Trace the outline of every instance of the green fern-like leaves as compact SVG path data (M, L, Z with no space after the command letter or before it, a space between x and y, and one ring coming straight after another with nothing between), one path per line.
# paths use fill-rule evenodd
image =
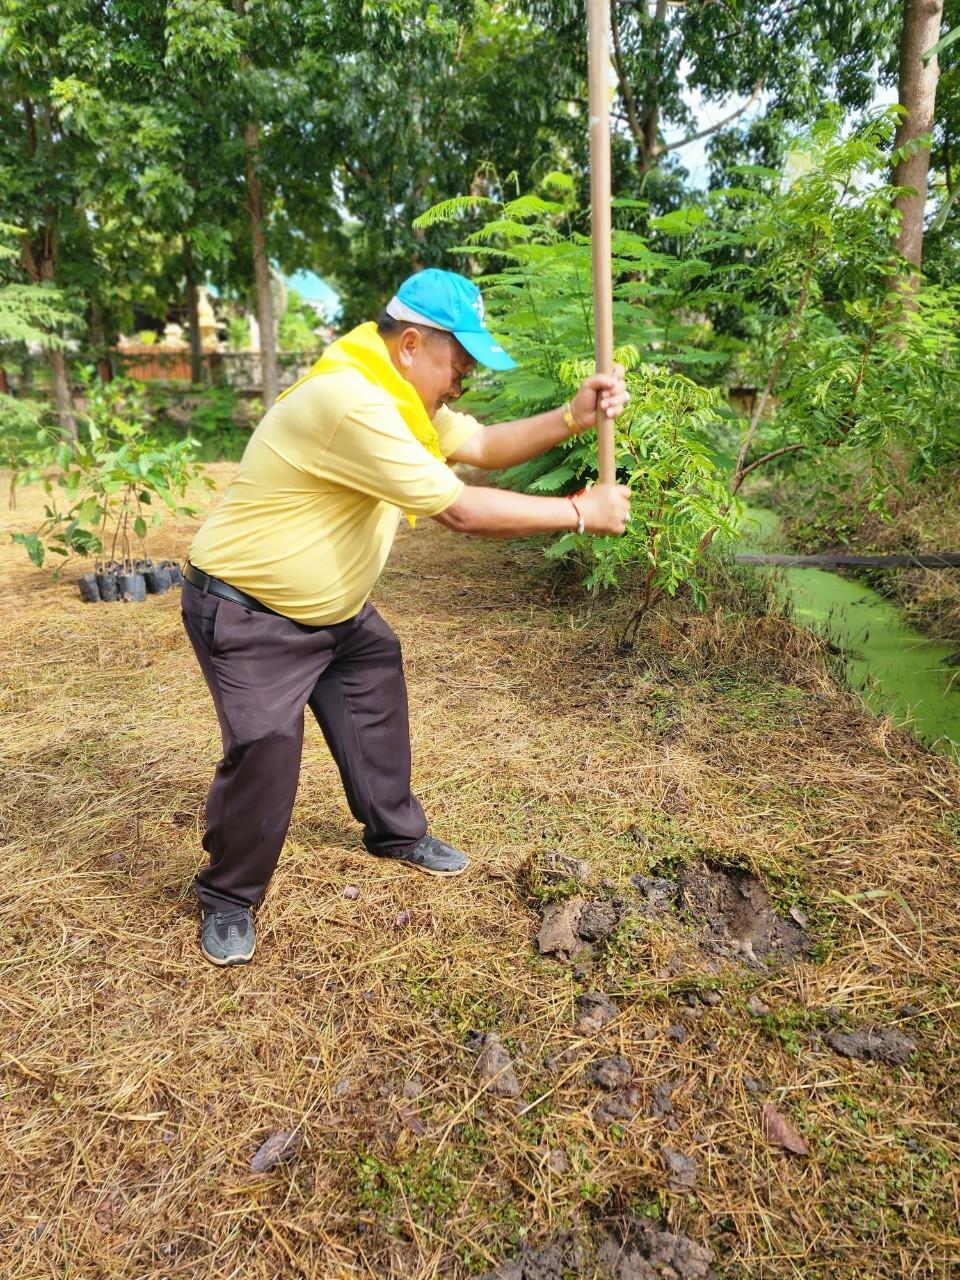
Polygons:
M527 194L505 203L503 210L505 217L513 219L543 218L563 214L565 210L564 205L556 202L545 200L535 195Z
M496 206L497 202L487 196L470 195L450 198L433 206L415 219L411 225L416 229L426 229L443 222L454 221L465 213L479 208Z

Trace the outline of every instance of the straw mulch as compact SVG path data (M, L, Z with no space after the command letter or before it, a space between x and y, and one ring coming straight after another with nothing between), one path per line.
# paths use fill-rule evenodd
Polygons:
M0 547L6 606L0 629L7 670L2 713L2 1127L0 1271L4 1278L461 1277L558 1239L597 1240L607 1224L640 1218L709 1248L716 1277L948 1277L960 1254L957 1175L958 769L868 714L830 681L818 643L785 621L726 608L702 619L677 606L647 622L632 656L612 652L617 619L559 582L533 545L471 542L425 521L402 533L375 600L403 638L411 696L416 785L436 832L471 852L471 873L446 884L365 857L319 732L309 725L297 811L281 865L258 919L259 949L253 965L221 972L202 961L189 882L198 864L205 790L220 747L216 722L171 595L136 605L82 605L71 582L52 587L13 546ZM585 962L547 959L534 946L544 900L575 889L543 874L548 851L587 860L594 898L629 892L633 873L674 877L698 860L752 869L784 916L793 907L814 938L810 957L778 966L717 958L698 945L694 919L632 916ZM917 1050L902 1067L839 1057L825 1038L844 1026L879 1025L909 1034ZM615 1054L627 1058L638 1097L635 1119L600 1120L590 1063ZM495 1029L514 1062L522 1098L494 1098L475 1073L480 1037ZM620 1015L593 1035L576 1029L578 995L603 989ZM809 1145L809 1156L791 1154L761 1129L762 1106L770 1103ZM250 1163L267 1137L293 1132L289 1157L261 1174ZM154 553L183 555L192 525L164 527ZM10 524L26 528L40 496L26 494ZM588 1249L578 1274L594 1275Z

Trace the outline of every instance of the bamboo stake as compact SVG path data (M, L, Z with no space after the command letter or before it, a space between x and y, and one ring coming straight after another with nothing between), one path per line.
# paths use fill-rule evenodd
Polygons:
M587 0L589 109L591 173L591 226L593 257L595 359L597 372L611 373L613 365L610 136L608 80L610 25L609 0ZM615 482L614 421L598 413L597 427L600 483Z

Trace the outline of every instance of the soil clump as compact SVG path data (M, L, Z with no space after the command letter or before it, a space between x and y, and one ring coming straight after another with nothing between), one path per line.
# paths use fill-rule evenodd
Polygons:
M897 1066L905 1066L917 1046L912 1039L894 1028L868 1027L857 1030L843 1031L831 1031L824 1036L825 1041L834 1051L842 1056L866 1062L874 1061Z
M672 1095L678 1086L679 1081L665 1080L656 1082L651 1091L648 1107L649 1114L654 1118L661 1119L673 1113Z
M501 1098L514 1099L520 1096L521 1088L510 1056L503 1045L497 1033L491 1032L485 1036L476 1069L484 1084L487 1092Z
M563 1276L595 1274L602 1280L711 1280L712 1252L684 1234L661 1229L641 1219L630 1219L625 1224L598 1229L592 1241L568 1232L538 1250L524 1244L517 1257L483 1276L481 1280L563 1280Z
M593 1117L597 1124L604 1126L622 1122L627 1123L633 1120L638 1113L640 1102L639 1090L633 1085L610 1093L596 1104L593 1110Z
M297 1132L284 1130L275 1133L265 1140L252 1158L250 1164L251 1172L262 1173L268 1172L280 1164L289 1162L296 1156L301 1146L301 1137Z
M619 1089L630 1082L634 1074L633 1068L627 1059L620 1055L599 1059L592 1063L587 1071L587 1077L589 1081L608 1091Z
M561 960L570 960L584 953L592 954L592 946L606 939L626 913L623 899L607 900L587 900L578 894L564 900L548 904L543 911L540 928L537 935L537 945L541 954L553 956Z
M605 901L587 902L582 908L578 928L579 937L584 941L593 943L601 941L611 933L619 921L620 914L613 903Z
M757 968L807 955L812 946L808 931L794 918L784 919L773 910L767 889L757 877L744 869L716 867L702 860L683 869L676 882L660 877L634 874L629 881L637 893L590 900L579 893L544 907L536 942L540 953L566 962L578 957L589 961L597 944L602 944L626 917L632 914L650 920L675 912L697 925L697 939L702 950L716 959L729 959Z
M673 881L664 878L635 874L630 877L631 885L640 891L641 899L639 906L644 915L654 916L672 909L676 905L678 891L677 886Z
M591 877L591 869L589 863L585 860L553 850L546 850L540 862L539 873L544 884L555 884L570 881L582 886L588 885Z
M537 936L537 943L541 954L556 956L561 959L571 959L582 951L585 944L579 933L580 924L584 903L584 899L578 895L564 901L550 904L544 910L540 929Z
M686 1191L692 1189L696 1182L698 1174L698 1167L694 1159L665 1145L661 1151L661 1159L668 1176L668 1187L674 1191Z
M606 1025L615 1020L619 1013L617 1005L603 992L587 992L581 997L576 1029L586 1035L594 1035Z

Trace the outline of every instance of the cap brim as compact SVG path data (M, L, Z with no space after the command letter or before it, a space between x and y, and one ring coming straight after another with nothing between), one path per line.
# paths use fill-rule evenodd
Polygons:
M463 348L478 362L496 371L506 371L516 367L516 362L502 347L497 344L487 331L454 331L454 335Z

